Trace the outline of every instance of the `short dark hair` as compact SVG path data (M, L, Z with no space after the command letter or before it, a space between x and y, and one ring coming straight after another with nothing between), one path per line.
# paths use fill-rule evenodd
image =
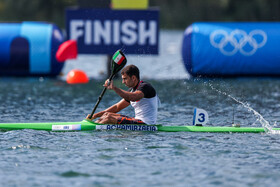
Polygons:
M138 66L133 65L129 65L125 67L124 68L121 72L122 75L126 74L130 77L133 77L131 76L135 75L137 79L140 79L140 73L138 68L136 67Z

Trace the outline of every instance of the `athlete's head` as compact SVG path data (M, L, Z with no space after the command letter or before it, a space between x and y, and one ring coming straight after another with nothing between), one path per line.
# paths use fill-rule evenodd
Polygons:
M138 84L140 76L139 75L139 69L134 65L130 65L126 66L121 72L122 78L123 85L124 84L128 87L132 88L136 86Z
M122 75L126 74L127 75L130 77L134 76L132 75L137 76L135 77L139 80L140 79L139 70L137 67L138 66L133 65L129 65L125 67L124 68L121 72L121 76Z

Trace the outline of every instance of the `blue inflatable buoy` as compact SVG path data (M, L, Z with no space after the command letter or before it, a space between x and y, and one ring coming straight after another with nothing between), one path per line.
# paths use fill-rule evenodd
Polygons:
M182 53L184 64L187 70L191 75L196 76L244 76L280 76L280 57L279 53L280 35L280 22L261 22L221 23L201 22L199 23L194 23L185 29L182 48Z
M56 25L47 23L37 22L24 22L20 23L0 23L0 76L54 76L58 75L61 71L63 67L64 63L58 62L56 58L56 53L60 45L64 42L64 38L61 31Z

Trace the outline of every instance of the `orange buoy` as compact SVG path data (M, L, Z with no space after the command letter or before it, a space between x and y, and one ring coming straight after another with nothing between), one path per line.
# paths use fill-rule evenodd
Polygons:
M82 71L77 69L75 69L71 70L67 75L67 79L66 80L68 84L81 84L88 83L89 81L89 80L85 72Z

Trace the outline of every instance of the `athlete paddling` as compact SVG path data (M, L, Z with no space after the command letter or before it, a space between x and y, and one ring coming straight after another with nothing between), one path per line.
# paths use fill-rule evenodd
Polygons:
M90 114L86 118L92 120L101 117L95 123L110 124L156 124L158 107L158 98L155 89L148 83L140 80L139 69L134 65L128 65L121 71L122 79L122 83L129 87L128 91L123 90L115 86L112 80L108 85L108 79L103 86L109 89L114 90L119 96L123 98L122 100L110 107L103 111L97 113L93 115L91 119L89 118ZM135 118L122 115L117 113L123 109L129 106L131 104L135 111Z

